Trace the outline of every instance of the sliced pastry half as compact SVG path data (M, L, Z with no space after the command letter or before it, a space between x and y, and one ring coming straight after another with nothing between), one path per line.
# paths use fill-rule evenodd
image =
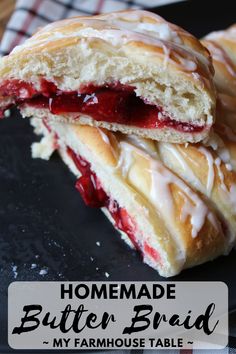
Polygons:
M145 262L155 269L163 276L168 277L176 275L183 269L197 265L213 259L220 255L228 253L232 246L232 231L228 224L228 220L215 204L211 203L195 190L189 186L187 179L183 178L169 169L159 155L159 147L156 142L135 136L113 133L100 128L59 123L48 118L43 120L35 118L31 120L36 133L45 135L40 143L34 143L32 147L33 157L39 157L48 158L54 150L58 150L63 160L77 177L76 187L81 194L86 204L92 207L97 207L102 209L127 242L133 247L140 251ZM165 153L162 148L161 157ZM202 170L203 175L208 172ZM185 173L191 173L187 169Z
M173 142L197 142L207 137L214 121L215 109L215 92L212 82L213 72L211 60L208 50L193 36L179 27L150 12L135 10L107 14L90 17L77 17L53 23L41 29L23 44L17 47L7 56L0 60L0 108L2 112L13 104L18 105L24 117L29 116L37 109L37 116L42 117L50 115L50 119L78 124L96 126L128 134L133 134L157 140Z

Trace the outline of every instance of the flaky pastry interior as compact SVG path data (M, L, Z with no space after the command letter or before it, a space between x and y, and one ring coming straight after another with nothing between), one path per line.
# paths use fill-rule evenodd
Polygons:
M7 56L0 60L0 105L2 111L14 103L19 106L23 116L31 116L38 108L38 117L50 114L57 121L96 126L128 134L133 134L157 140L172 142L197 142L207 137L214 121L215 111L215 91L212 83L213 71L209 53L194 36L154 14L146 11L134 10L88 17L78 17L53 23L41 29L23 44L17 47Z

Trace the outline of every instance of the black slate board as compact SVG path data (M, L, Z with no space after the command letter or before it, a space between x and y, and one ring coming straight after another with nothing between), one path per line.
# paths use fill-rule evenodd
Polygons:
M7 290L9 283L15 280L21 281L56 280L122 280L159 281L164 280L154 270L143 264L138 254L128 248L117 233L99 210L87 208L74 188L75 179L56 154L49 162L31 159L30 148L31 143L37 139L33 134L28 120L22 120L15 110L9 118L0 122L0 299L0 353L13 351L7 345ZM224 0L224 12L220 6L214 3L214 12L206 7L207 1L203 2L198 0L170 5L159 8L156 12L168 19L182 26L196 35L201 36L212 30L224 28L236 21L234 2ZM236 310L236 292L235 269L236 263L235 250L227 257L221 257L214 261L183 272L172 280L191 281L198 280L209 281L218 280L226 282L229 287L229 302L231 311ZM47 269L47 275L40 275L41 269ZM104 273L110 274L108 279ZM99 247L95 242L101 242ZM31 269L34 263L36 267Z

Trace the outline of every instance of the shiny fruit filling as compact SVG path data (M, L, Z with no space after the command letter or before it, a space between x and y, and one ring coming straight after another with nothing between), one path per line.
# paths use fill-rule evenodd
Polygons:
M16 105L24 103L37 108L45 108L49 109L51 113L57 115L67 113L75 113L87 115L98 121L103 121L111 123L124 124L148 129L170 127L178 131L185 132L199 132L203 130L205 126L199 126L178 122L170 118L163 110L160 106L153 105L146 102L135 94L134 87L117 83L102 86L88 85L81 87L79 92L76 91L64 92L58 89L54 83L41 79L41 91L37 91L32 84L16 80L6 80L0 87L0 96L14 96Z
M90 164L79 155L76 154L71 148L67 147L67 152L70 157L73 161L75 165L80 172L82 176L77 179L76 186L77 189L80 193L86 205L99 208L103 207L107 208L115 223L115 226L120 230L126 233L129 238L136 249L144 253L150 257L156 262L160 262L160 256L158 252L152 247L145 242L143 250L137 241L135 235L136 231L136 227L135 223L124 208L119 207L118 203L110 198L105 192L102 187L100 182L96 175L91 169Z

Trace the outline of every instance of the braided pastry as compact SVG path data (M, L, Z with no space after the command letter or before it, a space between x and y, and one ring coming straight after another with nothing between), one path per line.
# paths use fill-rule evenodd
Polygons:
M92 17L78 17L53 23L41 29L23 44L15 48L10 55L0 59L0 109L3 111L14 103L19 106L23 116L32 116L38 108L37 117L44 117L49 111L55 120L101 127L127 134L133 134L157 140L172 142L197 142L207 137L215 118L215 92L212 80L213 70L209 53L201 43L193 36L179 27L169 23L157 15L146 11L134 10L100 15Z

